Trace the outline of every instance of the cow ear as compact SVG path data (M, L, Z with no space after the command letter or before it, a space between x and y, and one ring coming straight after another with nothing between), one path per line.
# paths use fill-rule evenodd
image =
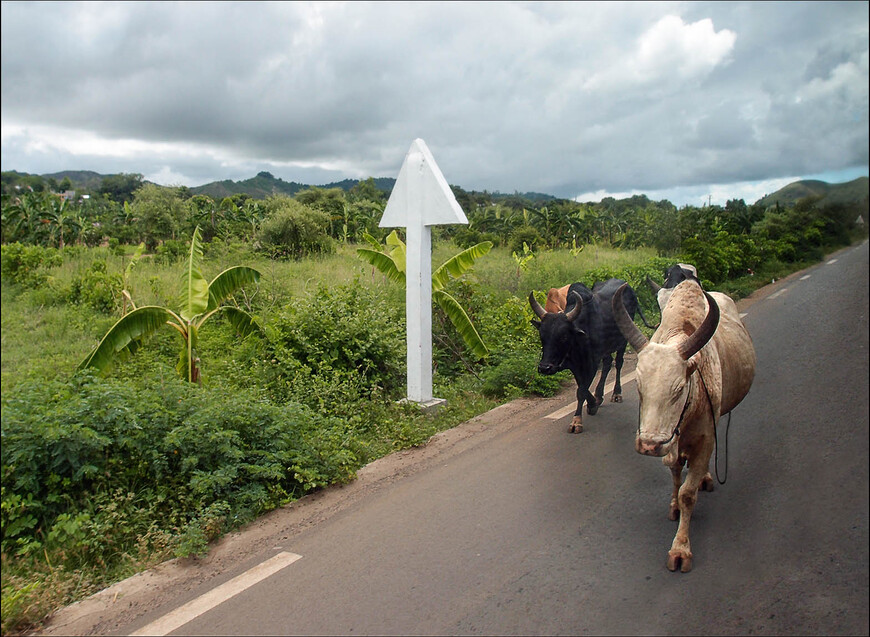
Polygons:
M530 320L530 323L538 329L540 329L541 323L540 321L534 320Z

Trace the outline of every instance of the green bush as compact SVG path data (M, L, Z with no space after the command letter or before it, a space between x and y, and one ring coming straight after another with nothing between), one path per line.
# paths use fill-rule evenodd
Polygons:
M396 316L396 307L388 302L384 291L356 283L337 286L320 285L313 294L288 305L272 322L272 361L270 387L281 398L290 396L333 413L336 409L344 410L345 402L359 400L373 390L391 396L405 386L405 333L403 316Z
M497 365L486 369L481 372L483 383L481 390L484 395L492 397L505 398L530 394L542 396L551 396L557 394L564 383L572 378L568 370L552 375L545 375L538 373L537 368L539 360L539 354L527 352L513 352L503 357Z
M195 388L168 373L157 386L79 376L73 381L34 381L20 384L13 396L2 396L2 553L21 556L44 550L67 550L68 568L132 551L143 537L172 537L191 548L198 533L206 540L312 489L351 478L359 463L353 451L354 441L342 421L320 415L297 403L278 405L264 401L256 392L217 388Z
M64 260L55 248L35 245L25 245L17 242L0 246L0 271L3 277L24 287L35 288L45 284L49 276L48 272L49 268L60 266Z
M102 313L112 313L119 305L124 280L120 274L110 274L107 270L107 263L103 260L95 260L90 267L77 275L73 280L68 297L71 303L85 304Z
M260 227L257 240L260 250L274 258L283 259L300 259L307 256L333 253L335 249L335 241L329 236L330 220L327 214L309 207L293 199L283 196L272 196L267 201L267 217Z
M521 226L511 233L508 243L508 248L511 253L515 252L519 255L522 255L524 251L523 246L524 242L532 250L536 250L544 245L545 241L539 231L535 228L531 226Z

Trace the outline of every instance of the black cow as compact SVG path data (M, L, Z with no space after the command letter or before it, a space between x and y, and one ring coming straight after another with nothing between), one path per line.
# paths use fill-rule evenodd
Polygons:
M586 402L588 415L594 415L603 401L605 381L613 363L613 353L616 352L616 381L612 396L612 402L622 402L621 389L621 373L627 341L615 323L611 306L613 294L626 282L618 279L610 279L604 282L596 282L591 290L581 283L573 283L569 288L565 312L546 312L531 292L529 298L530 306L541 321L533 320L532 324L538 329L542 345L542 356L537 370L543 374L552 374L569 368L577 383L577 409L569 429L570 433L582 433L582 406ZM633 318L637 311L646 325L651 328L640 310L635 292L628 286L623 297L626 309ZM601 376L594 395L588 389L599 366L601 370Z
M696 268L693 265L678 263L664 270L665 280L664 285L660 286L647 275L647 281L656 296L660 309L663 310L669 299L673 289L680 283L688 279L698 281Z

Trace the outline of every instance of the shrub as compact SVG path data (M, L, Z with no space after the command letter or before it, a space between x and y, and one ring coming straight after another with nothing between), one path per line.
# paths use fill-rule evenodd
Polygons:
M379 289L365 287L356 282L331 288L323 283L310 297L293 302L273 321L272 352L275 367L272 371L276 376L269 381L271 389L330 411L345 409L347 400L359 400L367 391L376 390L391 395L404 388L405 348L405 333L404 322Z
M568 370L552 375L542 375L537 372L538 354L531 352L512 352L503 358L499 364L493 367L485 369L481 374L483 385L481 389L482 393L487 396L501 398L527 394L533 394L543 396L551 396L556 394L567 380L571 379L571 374Z
M118 305L123 287L123 277L119 274L109 274L105 260L98 260L93 262L88 269L78 274L73 280L68 297L69 302L84 304L98 311L105 313L112 313Z
M274 258L285 259L299 259L307 256L331 253L335 251L335 243L329 235L329 217L324 213L313 209L289 197L275 196L267 200L267 217L261 226L256 240L261 250Z
M544 245L544 240L539 231L535 228L531 226L521 226L512 232L508 244L508 249L511 253L515 252L520 255L524 253L523 246L524 243L528 245L531 250L535 250Z
M46 283L48 279L48 269L62 265L63 259L55 248L32 245L25 246L17 242L0 246L0 271L3 277L24 287L36 288Z

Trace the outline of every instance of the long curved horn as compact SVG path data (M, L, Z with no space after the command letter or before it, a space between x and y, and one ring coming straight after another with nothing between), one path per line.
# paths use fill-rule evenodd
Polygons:
M709 309L707 315L702 323L696 331L680 346L679 350L682 357L687 360L703 348L712 337L717 328L720 317L720 311L718 306L714 299L705 291L704 293L709 305Z
M533 310L538 317L542 319L545 316L546 312L540 304L535 298L533 292L530 292L529 298L529 302Z
M624 290L628 287L628 283L624 283L616 292L612 300L612 307L614 319L620 331L635 351L639 353L649 342L647 338L640 330L631 318L626 310L622 299Z
M658 293L662 288L662 286L658 285L648 274L647 276L647 281L652 290L655 295L659 294Z
M572 291L570 295L578 297L575 305L570 312L566 313L566 318L570 321L574 321L579 315L582 310L583 304L582 298L576 291Z

